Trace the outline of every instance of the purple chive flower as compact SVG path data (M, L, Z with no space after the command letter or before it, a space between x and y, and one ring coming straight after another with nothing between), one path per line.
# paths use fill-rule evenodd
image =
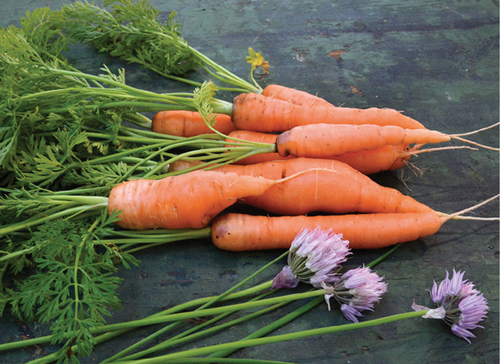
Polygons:
M483 327L477 324L485 318L489 308L487 302L482 293L475 289L473 283L463 279L465 272L456 272L454 268L451 280L447 271L446 277L438 286L435 281L431 291L428 290L437 309L432 309L414 304L411 306L416 310L420 310L429 309L430 311L423 318L437 318L442 319L450 326L453 333L471 343L470 338L476 337L469 330Z
M358 322L357 317L363 316L360 311L368 310L373 311L374 304L378 302L383 294L387 291L387 284L381 281L384 278L379 276L368 267L360 267L347 271L344 275L331 286L324 282L323 286L327 292L325 298L330 309L329 299L333 296L341 306L341 311L347 319L356 323Z
M321 288L322 282L332 283L338 280L340 276L338 272L341 263L346 262L346 257L350 252L348 246L349 242L343 238L342 234L335 234L330 230L323 230L317 228L311 231L304 229L296 236L291 245L288 256L288 263L278 275L273 279L272 289L283 288L294 288L301 282L310 284L317 288Z

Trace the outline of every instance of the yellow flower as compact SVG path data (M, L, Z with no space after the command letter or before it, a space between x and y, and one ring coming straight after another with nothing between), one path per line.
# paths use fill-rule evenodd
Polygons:
M264 57L262 56L260 52L256 52L251 48L249 48L249 54L245 59L246 61L252 65L252 67L251 72L252 72L259 67L261 67L264 72L264 73L269 74L268 70L270 66L269 62L265 61Z

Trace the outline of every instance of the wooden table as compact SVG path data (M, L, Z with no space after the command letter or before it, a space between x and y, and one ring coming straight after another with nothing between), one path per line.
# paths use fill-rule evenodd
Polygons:
M249 67L245 60L248 47L262 53L271 65L269 76L257 78L262 86L274 83L296 88L321 96L336 105L361 108L375 107L396 109L434 129L447 133L461 133L496 123L499 115L499 62L498 1L355 1L151 1L165 19L172 10L177 11L183 34L189 44L239 76L248 78ZM442 321L413 319L360 330L244 349L235 353L234 357L274 360L313 364L340 363L496 363L499 358L499 226L496 222L449 221L433 236L405 244L375 269L389 284L389 290L372 313L368 312L364 320L410 311L413 299L424 306L432 304L426 290L444 278L447 270L466 270L466 275L488 299L490 311L483 328L475 330L472 345L455 336ZM221 293L279 255L281 251L234 253L220 251L208 241L191 241L171 244L137 254L142 263L138 268L119 270L119 276L125 279L120 289L122 308L109 318L109 323L145 317L169 306L200 297ZM451 213L468 207L499 193L499 154L493 151L464 149L430 153L411 159L413 168L371 176L379 183L399 190L439 211ZM129 84L158 92L189 91L188 87L164 79L151 72L84 47L69 56L82 71L95 72L104 63L114 70L125 66ZM275 334L348 323L336 308L329 313L325 305L321 305L279 330ZM71 0L3 0L0 25L17 24L26 11L45 6L57 9ZM239 339L301 304L288 307L239 327L235 327L202 343L190 343L187 347ZM146 335L144 330L99 347L91 358L82 359L82 363L95 363ZM22 330L14 318L7 314L0 321L0 342L18 340ZM20 363L35 358L33 349L0 354L2 363ZM356 251L348 266L354 267L371 261L387 250L375 251ZM477 142L494 146L499 144L498 128L473 136ZM480 216L499 216L498 200L476 211ZM30 327L36 337L47 333L47 326L31 322ZM278 263L263 279L268 280L282 268ZM200 80L208 77L201 72L191 76ZM229 100L235 95L222 95Z

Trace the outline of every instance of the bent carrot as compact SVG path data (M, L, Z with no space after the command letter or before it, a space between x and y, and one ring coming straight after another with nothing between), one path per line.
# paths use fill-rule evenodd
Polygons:
M206 134L212 134L215 132L209 128L199 113L194 111L174 110L170 110L168 111L161 111L155 114L153 118L151 128L153 132L170 135L188 137ZM236 129L231 120L231 116L223 114L217 114L213 128L218 131L224 134L228 134Z
M298 157L327 158L353 152L378 149L388 145L439 143L451 140L450 136L437 131L425 129L405 129L397 126L359 125L340 124L336 125L328 124L313 124L293 128L279 135L276 141L278 154L283 157L290 155Z
M292 176L278 180L272 180L259 177L243 176L230 172L226 173L219 171L204 171L200 170L187 173L182 175L167 177L160 180L133 180L121 183L114 187L110 193L108 203L108 212L118 210L122 211L118 225L124 228L138 230L160 228L174 229L183 228L199 228L206 227L211 220L224 209L236 203L238 198L261 194L274 185L285 181L296 176Z
M228 214L215 219L212 228L212 242L221 249L233 251L242 251L272 249L286 249L290 247L292 241L303 228L314 229L318 227L325 229L331 229L336 233L341 233L345 239L349 240L349 244L352 249L377 249L400 243L412 241L435 234L447 220L454 219L497 220L499 218L484 219L472 217L461 217L462 214L474 209L498 197L498 195L463 211L448 215L434 211L428 212L408 213L370 214L328 216L285 216L279 217L255 216L240 214Z
M313 212L324 212L342 214L355 212L368 213L383 213L430 212L431 208L402 193L395 189L381 186L365 175L345 164L336 160L301 158L295 158L284 161L276 161L243 166L239 165L227 165L217 168L218 171L233 172L243 176L261 177L276 180L296 175L296 177L280 184L271 187L262 194L240 198L240 202L263 209L268 212L284 215L301 215ZM297 175L300 171L305 173Z
M292 103L292 104L313 107L317 107L321 106L326 107L336 107L324 99L317 96L311 94L307 92L283 86L274 84L268 86L264 88L261 94L267 97L274 98Z
M346 124L359 125L363 124L386 125L395 125L403 128L414 129L426 129L423 125L417 121L391 109L381 109L377 108L361 109L338 107L312 107L304 105L296 105L286 101L276 99L253 93L245 93L235 97L233 101L232 120L237 129L266 132L274 132L285 131L298 126L321 123L336 124Z

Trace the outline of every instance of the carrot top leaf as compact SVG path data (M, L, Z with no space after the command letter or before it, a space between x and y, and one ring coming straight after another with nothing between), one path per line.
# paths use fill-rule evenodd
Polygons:
M109 215L104 211L91 225L86 221L71 221L60 219L46 222L35 231L30 239L11 243L11 268L19 270L30 261L37 267L36 273L17 283L16 287L5 291L0 297L0 305L4 306L9 304L14 308L13 312L22 320L38 318L41 323L51 323L51 329L54 335L52 343L62 343L69 348L77 341L83 354L90 354L95 341L89 330L97 324L106 322L104 317L110 315L109 309L117 309L120 305L117 289L122 279L113 275L117 268L114 263L119 261L129 268L130 264L137 265L138 261L130 255L122 253L110 246L100 242L100 236L104 234L117 219L117 214ZM64 335L69 331L74 335L69 339Z
M211 104L215 101L214 97L218 88L214 83L210 82L204 82L202 86L194 90L193 94L196 107L202 118L208 125L213 126L215 125L216 114Z
M180 24L175 20L176 12L171 12L163 25L159 20L160 12L146 1L138 1L134 3L130 0L110 0L104 2L103 7L111 7L110 11L89 3L77 2L63 6L61 10L53 12L51 22L52 29L63 31L72 41L84 43L92 46L100 52L105 52L132 63L137 63L165 77L195 86L201 86L201 83L189 79L185 76L201 67L215 79L231 86L219 88L223 90L241 92L261 92L261 87L257 87L233 74L189 45L187 41L182 37Z

